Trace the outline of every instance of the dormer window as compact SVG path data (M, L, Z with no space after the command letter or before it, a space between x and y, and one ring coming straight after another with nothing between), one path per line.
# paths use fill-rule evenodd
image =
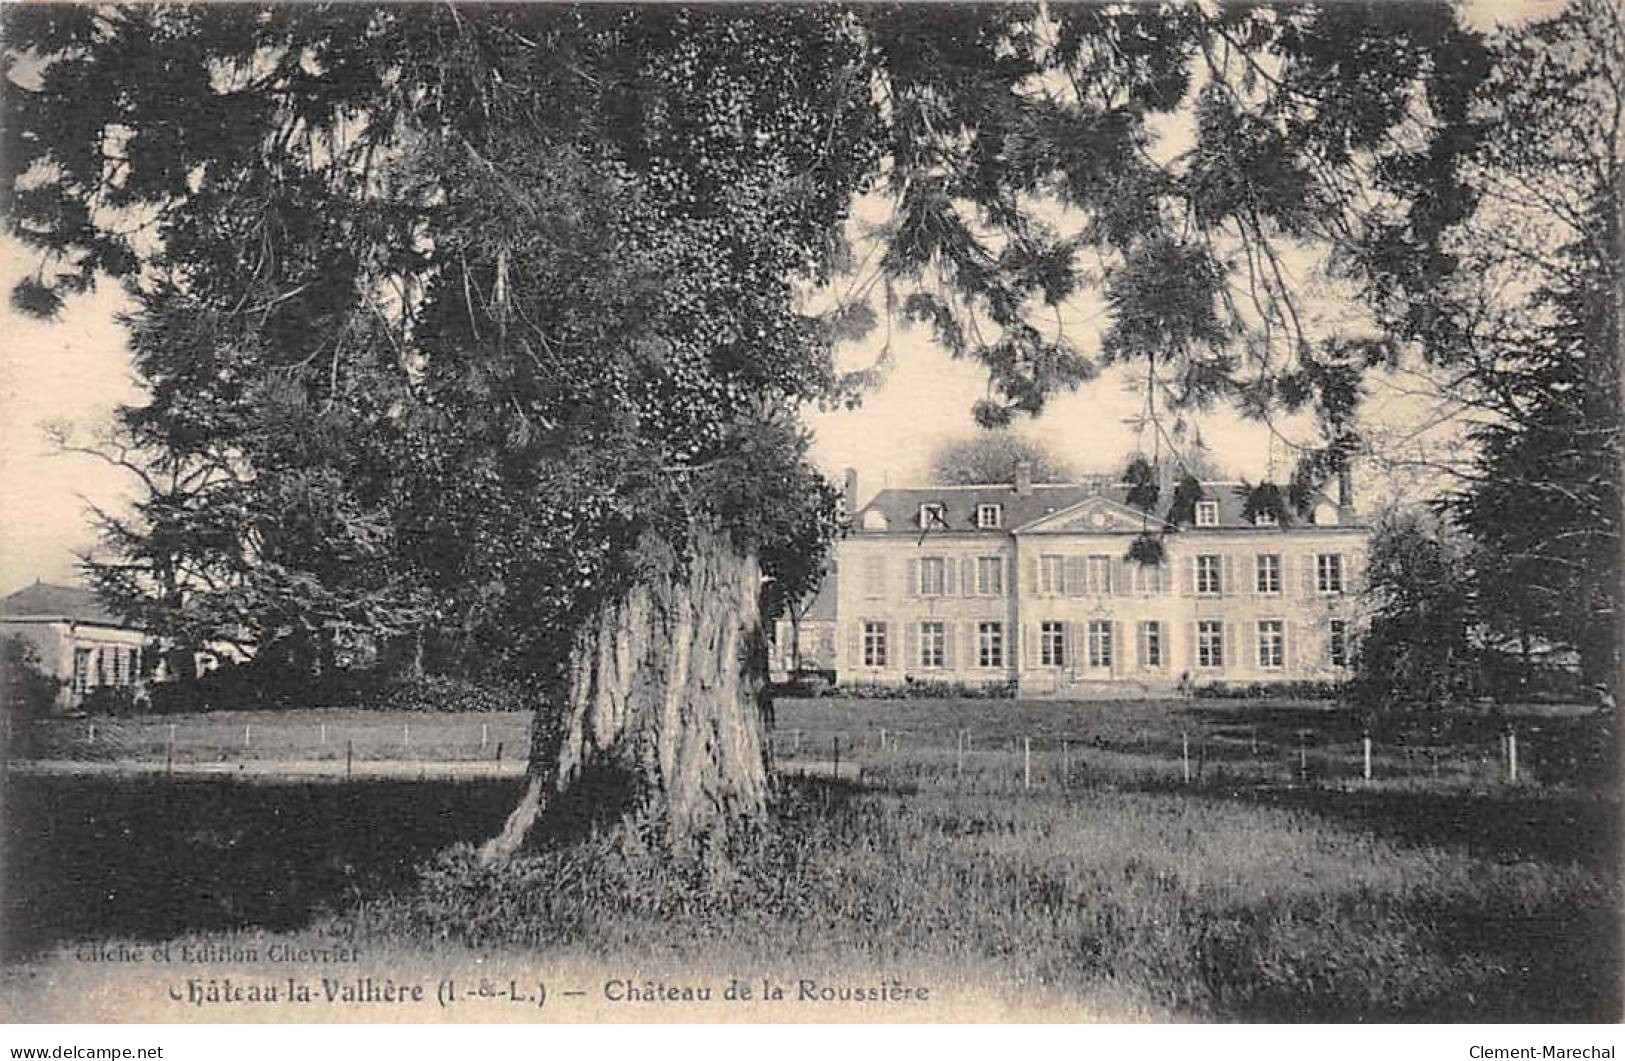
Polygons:
M918 523L921 530L933 527L947 529L946 509L945 504L938 502L920 503L919 510Z
M978 528L989 529L1002 527L1002 505L995 503L978 504L976 521Z
M1256 527L1275 527L1279 525L1277 514L1274 511L1258 511L1254 517L1253 522Z
M1195 525L1199 527L1208 527L1217 526L1219 522L1218 513L1218 502L1210 500L1196 502L1195 510Z

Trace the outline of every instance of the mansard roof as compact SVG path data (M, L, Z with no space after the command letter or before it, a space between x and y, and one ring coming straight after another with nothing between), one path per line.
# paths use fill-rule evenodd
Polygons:
M918 515L922 504L942 504L946 526L934 524L933 531L1001 536L1076 507L1095 497L1138 513L1127 499L1129 487L1114 476L1096 476L1079 483L1032 484L1029 494L1018 494L1011 483L894 489L883 489L858 512L853 522L854 534L919 534ZM1238 481L1204 481L1202 499L1219 502L1217 524L1192 530L1250 529L1255 525L1244 517L1245 485ZM1001 524L998 528L977 527L977 509L982 504L1002 505ZM1165 489L1149 522L1153 530L1160 526L1171 493ZM864 517L873 512L885 517L886 531L865 530ZM1321 501L1330 504L1330 499L1320 492Z

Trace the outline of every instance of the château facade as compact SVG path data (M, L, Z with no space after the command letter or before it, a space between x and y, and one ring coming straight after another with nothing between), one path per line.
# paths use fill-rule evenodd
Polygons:
M1340 679L1348 675L1370 529L1356 518L1345 477L1336 502L1321 495L1307 518L1282 520L1266 514L1247 520L1242 483L1205 482L1190 523L1174 528L1126 502L1127 486L1106 476L1069 484L1034 484L1020 467L1012 484L884 490L855 510L856 475L846 476L850 531L836 545L834 642L835 668L841 683L899 683L930 679L975 684L1014 682L1023 697L1116 698L1167 695L1196 686ZM1132 541L1149 531L1163 544L1160 563L1143 564L1127 556Z

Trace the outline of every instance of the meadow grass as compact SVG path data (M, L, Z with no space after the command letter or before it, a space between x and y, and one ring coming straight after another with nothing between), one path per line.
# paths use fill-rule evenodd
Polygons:
M1597 721L1548 730L1551 757L1514 786L1471 768L1486 736L1479 718L1432 719L1391 736L1427 735L1442 767L1356 783L1336 757L1360 721L1319 705L1080 705L818 701L779 704L780 793L772 826L686 860L668 858L649 824L622 820L587 825L499 867L479 865L472 846L497 830L519 789L513 780L288 784L195 779L7 778L5 945L12 961L83 938L161 939L198 932L319 928L382 947L586 957L611 965L722 968L920 968L973 974L1017 993L1042 992L1117 1013L1222 1020L1616 1021L1621 1017L1617 790L1563 764L1593 755ZM818 775L784 750L785 735L799 728L804 750L843 733L853 740L839 778ZM1031 735L1047 767L1029 790L1010 733ZM1297 772L1296 734L1316 719L1322 771ZM1186 784L1179 750L1193 736L1206 751L1202 773ZM960 767L955 733L970 730L975 772ZM1057 770L1062 740L1072 772Z

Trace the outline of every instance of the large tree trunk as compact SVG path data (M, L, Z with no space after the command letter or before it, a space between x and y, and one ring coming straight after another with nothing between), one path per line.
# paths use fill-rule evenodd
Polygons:
M754 558L739 554L720 534L698 533L688 561L663 577L643 581L621 597L603 602L575 636L566 680L556 708L539 713L534 727L527 788L501 833L483 848L487 860L515 852L547 810L564 799L586 776L608 785L592 793L602 814L606 795L623 798L627 810L651 811L675 848L762 816L768 794L764 715L766 648L759 617L760 569Z

